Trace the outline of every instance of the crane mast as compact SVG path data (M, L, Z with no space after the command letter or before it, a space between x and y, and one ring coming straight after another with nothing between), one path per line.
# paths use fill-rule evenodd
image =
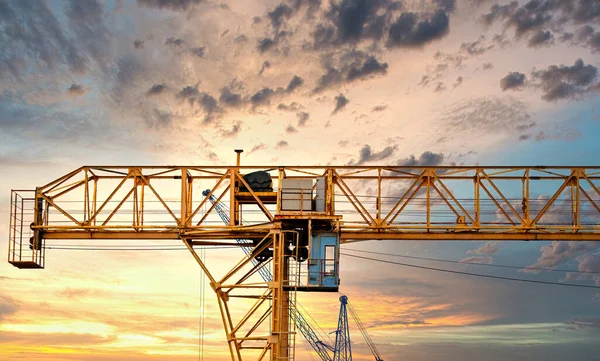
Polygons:
M161 239L183 242L206 275L217 299L232 360L293 360L295 356L295 301L297 292L338 292L340 244L368 240L549 240L600 241L600 167L524 167L442 166L436 167L388 166L242 166L238 163L234 166L84 166L32 191L13 190L11 196L8 261L18 268L43 268L45 264L45 242L52 239L75 240L111 239L132 242ZM195 247L223 246L250 247L250 253L223 269L211 268L197 255ZM229 202L228 224L222 226L217 208L220 201ZM241 214L248 214L248 224L241 224ZM263 278L268 266L272 280ZM204 196L197 190L210 189Z

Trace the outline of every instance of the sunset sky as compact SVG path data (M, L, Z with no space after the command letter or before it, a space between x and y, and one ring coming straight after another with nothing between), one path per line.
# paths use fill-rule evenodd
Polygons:
M7 254L10 189L35 189L83 165L232 165L236 160L232 149L243 148L243 165L599 165L600 136L600 2L596 0L541 0L519 1L467 0L69 0L0 0L0 253ZM50 249L45 270L20 270L0 261L0 360L198 360L201 273L188 251L71 251ZM341 291L349 296L385 360L428 361L531 361L596 360L600 351L600 289L574 288L485 279L388 265L341 256ZM519 270L410 260L421 265L502 276L600 286L600 242L380 242L346 244L343 248L449 260L596 272L583 274L560 272L525 273ZM228 360L226 346L215 296L206 289L204 360ZM299 294L299 302L327 333L336 330L339 294ZM242 255L239 250L206 250L208 265ZM373 360L355 326L353 332L355 360ZM302 343L298 342L298 361L312 360Z

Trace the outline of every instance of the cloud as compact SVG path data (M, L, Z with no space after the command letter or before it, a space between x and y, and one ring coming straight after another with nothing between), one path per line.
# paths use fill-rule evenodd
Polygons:
M276 92L272 89L267 87L265 87L260 90L250 97L250 101L253 107L270 104L270 99L275 93Z
M485 63L482 65L482 69L485 70L490 70L494 68L493 64L488 62L489 63Z
M304 127L310 116L310 114L306 112L297 112L296 115L298 119L297 124L298 127Z
M369 56L362 64L354 65L349 68L346 78L348 81L352 81L356 79L365 78L375 74L387 74L388 63L381 63L373 56Z
M7 316L13 314L19 310L19 305L15 300L8 296L2 295L0 295L0 321L1 321Z
M165 40L165 45L177 46L177 47L181 46L185 44L185 42L184 40L179 38L170 37Z
M473 250L468 250L467 253L469 254L484 255L488 255L495 254L498 250L498 242L494 241L491 241L484 244L484 245L477 249Z
M295 76L291 79L286 88L286 90L288 93L292 92L298 88L303 85L304 81L302 78L296 75L293 75Z
M373 152L371 146L366 143L359 152L359 157L358 161L352 160L347 165L362 165L366 163L382 160L389 158L397 148L394 146L388 146L378 152Z
M284 148L289 146L289 143L287 141L283 140L282 140L278 142L277 141L276 148L279 149Z
M335 107L332 113L333 114L335 114L345 108L345 107L349 102L349 100L342 94L337 95L334 100L335 102Z
M72 84L67 90L67 92L69 95L77 97L80 96L84 95L87 91L87 90L83 85L79 84Z
M289 104L279 103L277 109L281 110L290 111L297 111L303 108L303 106L302 106L296 102L293 102Z
M217 101L214 97L209 94L204 93L198 100L205 113L204 123L211 123L214 119L214 114L219 111Z
M264 61L259 72L259 75L262 75L271 65L269 61Z
M600 254L585 254L577 258L578 263L579 261L578 270L583 273L567 272L565 276L565 280L594 280L596 285L596 286L600 287Z
M551 40L553 36L547 29L551 29L557 31L580 24L595 22L600 18L600 11L598 11L598 5L595 1L583 0L564 1L556 0L531 0L533 1L522 2L512 1L508 4L502 5L495 4L491 6L490 11L483 16L483 21L489 25L500 21L505 27L514 29L517 40L526 34L534 33L529 42L529 46L536 46L542 44L546 44Z
M201 47L195 47L190 49L190 52L194 55L198 57L203 58L205 55L205 47L203 46Z
M355 0L343 0L339 2L332 2L330 8L325 14L313 32L313 48L318 49L336 46L341 46L350 43L355 44L367 39L378 41L382 39L390 25L391 18L400 7L400 2L384 0L373 1Z
M15 2L4 2L0 14L0 48L4 49L0 60L0 77L8 77L20 82L24 76L29 75L28 63L35 64L38 71L52 71L64 64L71 71L78 74L85 73L88 69L89 58L77 47L77 42L70 38L62 28L60 22L44 2L32 1L33 2L19 1Z
M524 86L526 77L525 74L518 72L511 72L500 80L500 86L503 91L519 88Z
M553 65L544 70L536 70L531 73L531 77L534 82L534 86L542 89L544 93L542 96L543 100L551 101L576 98L600 90L600 83L597 82L598 68L590 64L585 65L582 59L577 59L573 66L558 65Z
M421 47L433 41L444 37L449 31L449 18L445 10L438 10L432 15L431 19L418 20L417 13L404 12L400 16L390 27L388 45L399 47Z
M149 128L160 129L170 125L173 119L173 115L168 111L158 109L154 108L149 113L147 117L146 116L144 121Z
M223 87L220 91L219 101L220 103L233 108L238 107L243 104L242 103L242 98L241 94L235 93L228 87Z
M529 47L533 47L546 46L551 44L554 37L553 34L549 31L538 30L530 39L528 43Z
M600 242L585 242L571 241L567 242L559 241L554 241L550 244L540 246L541 253L536 262L532 265L523 269L526 272L536 273L537 271L530 268L552 268L581 255L585 253L596 249L600 247Z
M444 129L454 132L468 129L472 131L483 133L504 131L514 129L520 125L531 123L531 118L527 104L510 97L503 98L491 97L485 97L483 98L476 98L466 101L457 103L447 108L446 113L441 118L445 124Z
M241 123L240 121L236 121L232 126L231 130L225 131L225 130L221 132L222 137L225 138L234 138L240 133L241 129Z
M169 10L174 11L183 11L187 10L193 6L201 3L205 0L138 0L138 4L144 6L153 8Z
M84 52L102 68L106 68L111 61L106 50L110 41L110 32L104 23L104 7L102 3L96 0L83 1L69 0L66 4L65 9L65 13L68 19L68 22L79 47Z
M454 84L453 83L453 88L455 88L459 86L463 83L464 79L462 76L458 76Z
M137 49L144 49L144 41L137 39L134 42L134 48Z
M179 92L176 95L178 98L188 100L188 101L192 106L194 103L200 95L200 91L198 89L198 85L193 85L195 86L186 86Z
M263 143L259 143L261 144L256 145L252 148L248 154L250 154L256 152L260 150L262 150L266 149L266 145Z
M441 153L434 153L430 151L424 151L417 159L413 154L406 158L396 161L396 165L401 166L415 166L419 167L424 166L436 166L441 164L444 160L445 156Z
M492 264L493 262L493 258L489 256L474 256L470 257L467 257L460 260L461 263L473 263L488 264Z
M352 82L358 80L368 79L374 76L387 74L388 64L378 61L374 56L358 50L351 50L340 53L339 58L324 57L323 66L326 72L318 79L316 88L313 90L317 93L336 85L346 82Z
M285 128L286 133L291 134L296 133L298 132L297 128L293 127L295 126L289 125Z
M433 0L433 3L438 5L438 7L444 10L449 12L453 12L455 10L456 6L456 0Z
M154 84L147 92L146 94L149 96L162 94L166 89L167 88L165 84Z
M386 108L387 110L387 105L379 105L372 108L373 113L374 112L381 112L385 110Z
M259 40L258 43L257 47L260 52L263 53L269 50L275 46L275 42L273 39L266 37Z
M293 15L293 11L288 5L284 3L280 3L274 10L270 11L267 15L271 22L272 27L277 31L278 31L282 24L284 19L288 19Z
M488 45L484 45L485 37L481 36L477 41L471 42L465 42L461 44L460 49L461 51L466 53L471 56L476 56L481 55L493 48L494 48L494 44Z

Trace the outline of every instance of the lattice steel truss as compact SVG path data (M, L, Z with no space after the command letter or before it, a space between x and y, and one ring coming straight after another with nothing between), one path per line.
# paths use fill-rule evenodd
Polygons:
M356 166L283 166L154 166L144 167L84 166L37 189L24 198L21 191L13 191L10 229L9 262L20 268L43 267L43 241L50 239L116 239L132 241L150 239L183 240L208 277L218 299L232 359L241 361L247 351L260 360L270 354L270 360L291 360L294 356L294 322L290 322L290 310L298 283L290 273L292 258L285 255L285 233L293 231L298 224L321 227L338 234L342 242L383 239L400 240L564 240L579 241L600 240L600 167L472 167L458 166L434 167ZM223 278L215 277L194 251L194 245L239 245L234 239L253 239L255 252L235 265ZM281 208L282 180L287 179L322 179L325 185L324 209L287 211ZM254 191L242 176L253 171L268 171L273 181L273 191ZM232 299L255 299L247 313L236 320L230 311ZM255 282L254 274L267 265L273 269L273 282ZM223 225L215 209L218 202L228 203L229 225ZM272 261L255 264L251 262L265 249L272 251ZM22 199L29 201L31 224L25 223ZM211 195L217 198L217 203L209 202ZM206 189L210 190L207 196L201 194ZM241 224L242 213L247 224Z

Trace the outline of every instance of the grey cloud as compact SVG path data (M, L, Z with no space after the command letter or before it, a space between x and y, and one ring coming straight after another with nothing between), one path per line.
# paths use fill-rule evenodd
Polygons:
M309 113L305 112L299 112L296 114L298 119L297 124L298 127L304 127L309 118Z
M100 67L106 67L110 61L106 49L109 43L110 32L104 23L104 9L103 4L95 0L84 1L74 0L69 0L65 8L65 14L66 14L73 33L78 42L79 47L85 51Z
M182 46L185 42L184 40L179 38L170 37L165 40L165 45L180 46Z
M477 249L473 250L468 250L467 253L469 254L484 255L488 255L495 254L498 250L498 242L494 241L491 241L486 243L482 246Z
M273 39L266 37L259 41L257 46L259 51L262 53L263 53L269 50L275 45L275 41Z
M114 98L117 103L122 102L121 96L125 91L128 87L132 86L142 73L143 71L142 65L139 63L138 59L132 56L127 56L117 60L117 70L115 78Z
M273 10L267 14L271 22L272 27L277 31L278 31L282 24L284 19L288 19L293 15L293 11L286 3L281 3Z
M154 108L150 113L145 119L146 125L150 128L156 129L160 129L167 126L171 124L173 117L171 113L167 111L161 110Z
M144 49L144 41L138 39L134 41L134 45L135 49Z
M187 86L183 88L180 92L178 92L176 96L179 98L186 99L192 103L194 102L196 97L200 96L200 92L198 89L197 85L193 86Z
M500 86L503 91L511 89L513 89L521 87L525 84L526 75L518 72L511 72L500 80Z
M17 302L13 299L9 297L4 295L0 295L0 321L4 319L7 316L13 314L18 311L20 307L19 306Z
M482 65L482 69L485 70L489 70L493 69L493 64L491 63L485 63Z
M385 110L386 108L387 110L387 105L379 105L372 108L373 113L374 112L381 112Z
M262 75L266 69L268 69L271 65L269 61L264 61L259 72L259 75Z
M175 11L184 11L195 5L202 3L205 0L138 0L138 4L143 6L156 8L159 9L163 9Z
M442 153L434 153L430 151L425 151L417 158L413 155L411 155L407 158L401 159L396 162L396 165L401 166L413 166L417 167L426 166L436 166L442 164L445 157Z
M257 151L266 149L266 145L263 143L259 143L261 144L256 145L250 150L249 154L253 153Z
M192 54L198 57L203 58L205 55L205 47L203 46L204 47L199 47L191 48L190 51Z
M77 96L75 97L83 95L87 92L87 90L83 85L79 84L72 84L67 90L68 95Z
M473 263L488 264L492 264L493 262L493 258L489 256L474 256L470 257L467 257L460 260L461 263Z
M373 56L369 56L363 64L356 65L352 65L349 69L347 73L347 80L352 81L356 79L367 77L373 74L387 74L388 63L381 63Z
M358 161L353 160L347 164L350 165L362 165L369 162L372 162L386 159L390 157L397 148L394 146L387 146L379 152L373 152L373 151L370 145L366 144L359 152L359 157Z
M527 2L521 3L514 1L505 5L493 5L488 13L484 15L483 19L487 24L491 24L497 21L503 22L505 26L513 27L518 38L527 33L536 32L535 38L540 38L549 36L545 31L547 27L556 30L560 30L566 26L591 22L600 20L600 6L596 1L584 0L575 0L571 1L557 0L532 0ZM529 42L534 42L533 37ZM572 37L567 34L566 38Z
M345 82L350 82L358 80L365 79L378 75L382 75L387 73L388 64L380 62L373 56L361 51L354 50L342 53L339 59L330 59L326 58L323 65L327 72L321 76L317 82L314 92L319 92L336 85Z
M430 19L418 20L417 14L408 12L402 13L395 23L392 24L389 31L389 38L388 45L394 46L420 47L445 36L449 31L449 18L447 14L444 10L437 10Z
M541 254L537 260L533 265L523 269L523 271L535 273L537 271L530 268L552 268L581 255L585 253L596 249L600 247L600 242L584 242L570 241L568 242L554 241L550 244L541 246Z
M434 91L434 92L439 93L437 92L442 92L446 90L446 87L444 83L442 82L438 82L436 87Z
M247 41L248 39L248 37L246 35L242 34L238 36L233 40L237 43L243 43Z
M235 93L228 87L225 87L221 89L221 93L219 98L219 102L226 105L230 107L237 107L241 105L242 103L242 98L241 94Z
M542 97L544 100L551 101L568 98L572 98L587 94L599 90L599 85L597 81L598 68L590 64L585 65L582 59L578 59L573 66L560 65L560 66L553 65L544 70L533 71L531 75L534 82L534 86L541 88L544 93Z
M214 97L209 94L205 93L198 99L199 103L205 112L205 116L204 121L206 123L212 122L214 119L214 115L218 110L218 105L217 101Z
M320 49L335 46L341 46L348 43L357 43L363 40L370 39L377 41L381 40L385 34L385 29L389 27L389 23L392 15L399 7L399 2L384 0L367 1L363 0L343 0L339 2L332 2L329 9L319 23L313 32L313 49Z
M514 128L522 124L529 124L531 116L525 103L509 97L504 98L490 97L484 97L458 103L448 108L447 113L441 117L445 124L444 130L454 132L469 129L472 131L487 132L496 132Z
M466 42L461 44L460 50L467 53L468 55L475 56L480 55L486 52L494 47L494 45L484 45L485 37L483 36L476 41L472 42Z
M303 108L301 105L296 102L293 102L289 104L279 103L277 109L281 110L290 111L297 111Z
M453 88L455 88L461 85L464 80L464 78L462 76L458 76L456 80L454 84L453 83Z
M241 129L241 123L240 121L236 121L232 126L231 130L226 131L222 131L221 134L223 138L234 138L240 133ZM251 152L255 150L253 148L253 150Z
M17 81L22 81L22 76L25 75L29 66L35 69L43 68L51 70L64 63L72 72L82 73L88 70L88 58L76 47L76 43L65 34L58 20L44 2L32 1L0 2L0 46L3 50L0 56L0 77L11 77Z
M335 97L335 107L332 113L333 114L335 114L344 108L348 104L349 100L343 94L339 94L339 95Z
M553 34L549 31L538 30L530 39L528 43L529 47L535 47L539 46L548 45L552 42L553 38Z
M296 133L298 132L297 128L293 127L295 126L289 125L288 125L285 130L288 134Z
M584 273L567 272L565 276L565 280L595 280L596 286L600 287L600 254L585 254L577 258L578 263L579 261L578 270Z
M276 148L280 149L278 148L281 148L288 147L289 145L288 141L282 140L278 142L277 141Z
M265 87L260 90L250 97L250 101L253 106L254 107L262 105L267 105L270 103L270 99L275 93L276 92L272 89L267 87Z
M452 12L455 10L456 6L456 0L433 0L434 4L437 4L439 7L440 8L448 12Z
M166 85L164 84L154 84L146 93L148 96L162 94L166 89Z
M287 92L292 92L295 90L299 87L303 85L304 81L302 78L296 75L290 80L290 81L286 89Z
M578 41L584 41L594 34L595 31L593 27L589 25L585 25L578 29L575 36Z

